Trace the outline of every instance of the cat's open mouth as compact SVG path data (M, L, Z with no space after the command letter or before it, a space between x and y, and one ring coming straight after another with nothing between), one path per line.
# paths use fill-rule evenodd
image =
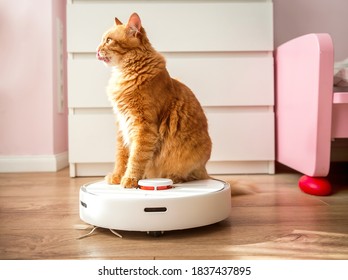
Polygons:
M98 51L97 56L98 60L100 60L106 63L109 63L110 62L110 58L109 58L105 56L101 56L99 52Z

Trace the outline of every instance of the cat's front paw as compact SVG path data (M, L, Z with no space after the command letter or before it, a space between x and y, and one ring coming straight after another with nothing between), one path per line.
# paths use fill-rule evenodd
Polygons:
M121 181L121 185L125 188L134 188L138 187L138 182L137 178L125 177L123 177Z
M122 177L118 175L113 173L109 173L109 174L105 176L105 181L109 184L119 184L121 183L121 179Z

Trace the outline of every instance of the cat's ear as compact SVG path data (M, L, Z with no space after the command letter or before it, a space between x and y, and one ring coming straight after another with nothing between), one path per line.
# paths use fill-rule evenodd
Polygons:
M116 16L115 18L115 24L118 25L122 25L123 24Z
M140 18L137 13L133 13L130 17L128 22L127 27L129 31L129 34L135 37L137 37L137 35L141 35L140 31L142 27Z

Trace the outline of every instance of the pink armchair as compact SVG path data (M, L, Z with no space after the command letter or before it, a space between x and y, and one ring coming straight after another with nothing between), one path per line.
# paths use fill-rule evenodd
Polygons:
M277 48L275 52L276 110L276 155L277 161L307 175L300 179L300 186L302 190L310 194L325 195L330 193L330 185L324 178L329 173L330 163L331 142L332 138L348 138L348 92L333 92L333 44L331 38L328 34L308 34L285 43Z

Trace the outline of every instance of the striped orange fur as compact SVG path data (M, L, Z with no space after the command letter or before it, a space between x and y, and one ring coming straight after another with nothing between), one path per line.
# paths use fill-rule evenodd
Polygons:
M207 119L199 102L188 87L176 80L171 78L167 71L164 57L153 48L147 37L138 15L135 13L130 16L128 23L124 25L115 17L115 25L103 35L102 41L97 50L97 58L114 68L106 91L113 106L117 121L118 128L115 166L113 172L106 176L106 180L111 184L120 184L127 188L136 187L138 180L145 178L156 178L160 177L171 178L175 183L209 178L205 166L210 157L212 145L208 132Z

